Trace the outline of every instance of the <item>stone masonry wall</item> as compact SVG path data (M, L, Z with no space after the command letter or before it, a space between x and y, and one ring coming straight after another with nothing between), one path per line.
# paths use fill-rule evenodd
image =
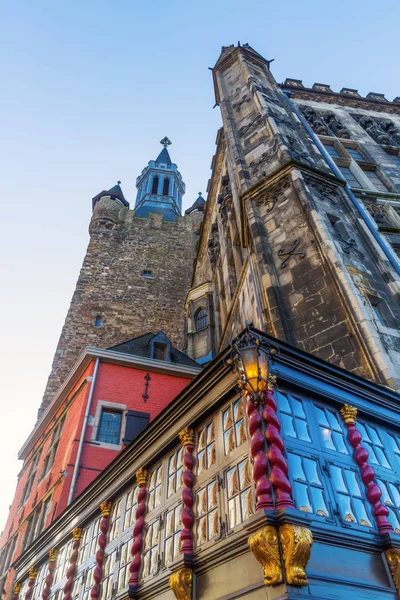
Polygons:
M135 217L134 211L123 207L119 202L105 197L96 204L90 226L91 237L59 341L39 414L44 410L86 346L106 348L146 333L163 330L175 346L182 350L184 343L184 299L190 284L201 213L196 212L173 221L165 221L161 214L150 214L148 218ZM143 271L151 271L151 277L143 277Z

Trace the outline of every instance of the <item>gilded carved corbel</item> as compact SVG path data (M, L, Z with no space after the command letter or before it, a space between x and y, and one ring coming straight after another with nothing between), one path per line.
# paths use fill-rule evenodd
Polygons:
M289 524L284 524L279 529L279 537L281 542L283 554L287 583L291 585L303 586L308 584L305 568L308 562L310 556L313 540L311 531L305 527Z
M275 527L271 526L266 526L250 535L248 539L248 543L250 550L258 561L262 565L264 573L264 581L265 585L270 586L275 585L282 582L282 571L278 539L278 533Z
M193 572L190 568L184 567L177 571L172 574L169 579L169 583L170 587L174 594L177 600L192 600L193 580Z
M385 551L386 558L390 569L395 586L398 592L400 593L400 549L392 547Z

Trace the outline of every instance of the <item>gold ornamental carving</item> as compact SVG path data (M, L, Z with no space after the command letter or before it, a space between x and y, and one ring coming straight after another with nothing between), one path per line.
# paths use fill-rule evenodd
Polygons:
M169 583L170 587L174 594L177 600L192 600L193 578L193 573L191 569L186 567L184 567L172 574L169 579Z
M137 472L136 473L136 480L138 485L141 486L146 484L148 475L148 471L147 470L143 468L139 468Z
M54 562L56 561L57 553L55 549L53 548L49 550L49 562Z
M398 592L400 592L400 549L392 547L385 551L386 558L390 569L395 586Z
M278 376L268 375L268 382L267 386L268 390L273 391L274 391L276 385L277 377Z
M35 567L33 567L29 569L29 579L31 580L35 580L37 578L38 572L37 568Z
M340 410L341 415L343 420L345 424L348 423L355 423L357 417L358 409L350 405L346 404L344 404L344 405Z
M307 585L308 582L305 570L307 564L310 557L311 548L313 541L311 530L301 526L289 524L284 524L279 529L279 537L281 542L285 568L287 583L291 585L300 586Z
M73 541L77 541L81 540L83 532L83 529L78 527L77 527L72 530Z
M283 581L278 539L278 533L275 527L271 526L266 526L250 535L248 539L248 543L250 550L263 568L264 574L264 585L271 586L280 583Z
M179 434L179 438L183 446L189 445L193 445L194 441L194 434L193 430L188 427L185 427Z
M110 515L112 506L112 502L108 501L105 501L100 504L100 510L103 517L106 516Z
M14 585L13 588L13 593L14 595L18 595L21 589L21 583L17 581Z

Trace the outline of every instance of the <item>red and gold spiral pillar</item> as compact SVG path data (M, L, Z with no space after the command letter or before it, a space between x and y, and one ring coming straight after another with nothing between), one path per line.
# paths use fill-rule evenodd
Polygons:
M193 494L194 478L194 466L193 447L194 433L192 429L186 427L180 432L179 437L183 447L183 462L184 466L183 475L183 480L184 486L182 492L182 528L180 537L181 545L181 553L192 555L194 550L193 537L193 532L192 532L194 520L193 510L194 498Z
M375 472L372 466L368 464L368 450L361 445L362 435L356 427L357 408L345 404L340 411L343 420L348 432L348 439L350 444L354 450L354 458L360 470L362 480L366 488L367 494L367 498L372 507L375 520L380 534L383 534L394 531L388 520L389 511L384 504L380 501L382 494L380 487L375 482Z
M33 567L29 569L29 580L28 587L27 591L25 595L25 600L31 600L33 594L33 590L37 576L38 573L37 568Z
M257 501L256 506L257 511L266 510L270 510L274 508L271 484L268 477L268 462L265 447L265 439L263 429L262 417L259 405L255 403L251 394L247 393L245 396L246 404L246 410L248 418L248 425L250 440L250 452L253 462L253 478L256 485L256 497Z
M91 591L91 596L92 600L97 600L100 596L100 591L102 576L105 548L107 544L107 540L112 502L106 501L100 504L101 515L102 515L100 522L100 533L98 537L98 549L96 553L96 566L93 573L94 584Z
M69 561L69 567L66 574L67 580L64 586L63 591L63 600L71 600L74 581L75 576L77 571L77 567L79 552L79 548L82 536L83 530L80 528L74 528L72 532L73 540L72 549Z
M19 596L21 588L21 583L17 581L17 582L14 583L13 588L11 599L12 600L19 600Z
M48 600L51 593L51 587L53 583L54 577L54 573L56 566L56 552L54 549L50 549L49 553L49 557L48 572L45 581L45 585L42 592L42 600Z
M135 515L135 524L133 530L133 542L131 550L132 558L129 569L130 573L129 584L129 591L128 593L130 598L136 598L138 593L140 572L142 560L143 532L145 523L147 488L147 483L148 471L141 467L136 473L136 480L139 487L138 498L138 504Z

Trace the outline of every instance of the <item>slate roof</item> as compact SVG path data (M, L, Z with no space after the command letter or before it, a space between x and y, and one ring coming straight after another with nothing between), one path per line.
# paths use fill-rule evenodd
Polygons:
M115 351L145 358L150 358L150 343L152 339L160 335L160 333L164 335L167 340L168 340L163 332L159 332L156 334L150 332L107 349ZM185 354L171 345L171 364L179 364L194 367L199 367L199 364Z
M129 202L125 198L122 189L118 183L108 190L104 190L95 196L92 200L92 205L93 209L98 201L105 196L109 196L113 199L119 199L123 205L129 207Z
M168 150L164 147L160 153L155 161L156 163L160 163L165 164L168 166L172 166L172 163Z
M185 211L185 214L189 214L194 211L197 210L203 213L206 202L206 201L202 196L200 193L198 197L196 200L190 208Z

